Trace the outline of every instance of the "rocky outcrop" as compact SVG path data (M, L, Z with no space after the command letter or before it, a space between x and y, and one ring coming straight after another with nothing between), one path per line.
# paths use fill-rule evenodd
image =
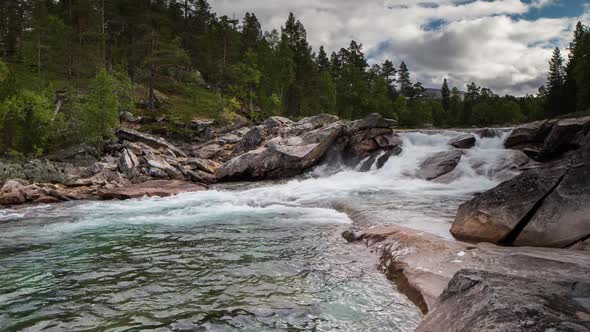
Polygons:
M464 134L459 136L458 136L451 139L448 144L456 148L461 149L469 149L475 146L476 140L475 136L471 134Z
M434 180L445 174L452 172L456 168L460 161L463 154L463 152L459 150L453 150L449 151L444 151L436 154L423 161L416 173L416 177L427 180Z
M485 128L478 131L477 132L478 135L482 138L491 138L500 137L502 134L502 130L489 128Z
M262 147L244 154L227 162L217 171L217 177L220 181L241 180L274 179L292 176L300 173L312 166L322 158L344 129L343 123L337 122L315 130L305 133L300 136L278 137L271 140Z
M542 204L543 199L558 186L568 169L568 165L555 164L529 170L514 178L486 192L480 194L460 206L450 232L457 238L472 241L483 241L493 243L502 243L511 244L515 238L515 232L519 232L518 228L523 227L528 221L536 211L538 204Z
M118 199L122 200L135 198L148 197L164 197L171 196L186 192L202 191L208 188L202 184L196 184L183 181L179 181L151 180L142 183L121 188L103 189L98 192L98 196L106 200Z
M566 247L590 236L590 143L572 159L571 165L559 184L548 195L514 241L514 245L526 246Z
M505 142L505 146L508 148L521 150L536 159L545 160L554 159L568 152L580 148L583 144L583 139L590 131L590 117L584 117L559 120L548 120L535 122L520 126L514 129Z
M157 137L130 129L126 128L122 128L116 131L116 135L120 141L124 141L137 142L143 143L155 149L165 148L171 151L178 157L186 157L186 154L175 146L171 144L163 138Z
M347 241L362 241L372 250L380 254L380 269L397 284L399 289L426 313L436 313L443 298L441 296L449 283L458 272L464 269L476 270L491 274L500 274L514 279L523 278L538 282L558 283L563 282L585 282L590 280L590 255L583 251L546 248L516 247L502 247L489 244L480 244L476 245L463 242L446 240L432 234L397 226L371 227L357 234L345 233ZM515 293L521 290L533 294L539 289L524 287L520 284L504 283L507 293L512 289ZM483 303L496 297L482 293L479 301ZM485 319L485 315L480 316L470 316L473 324ZM459 306L462 310L457 311L457 316L470 307ZM423 329L420 331L436 331L440 329ZM428 315L426 321L430 320Z
M450 232L459 239L523 246L568 247L590 235L590 207L587 203L590 199L590 144L586 144L583 148L566 158L530 169L515 177L461 205Z
M539 331L590 331L590 319L587 301L590 297L590 279L574 280L567 278L558 282L532 277L519 277L504 274L473 270L461 270L455 275L439 298L434 309L417 328L416 332L447 331L490 331L522 332Z
M506 148L513 149L535 148L539 149L542 144L556 122L556 120L545 120L543 121L539 121L523 125L516 128L510 133L504 144Z

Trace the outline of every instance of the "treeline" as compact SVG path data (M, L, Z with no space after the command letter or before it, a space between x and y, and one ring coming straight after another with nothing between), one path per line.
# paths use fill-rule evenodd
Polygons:
M0 55L8 65L0 68L5 73L0 88L2 151L42 152L63 145L81 142L98 142L118 121L118 112L140 108L157 115L170 107L161 94L182 96L195 108L204 103L215 105L212 117L227 113L240 113L256 121L271 115L281 115L295 118L328 112L350 120L375 112L399 120L401 126L412 127L432 125L439 127L503 125L554 115L546 105L552 100L551 94L518 98L498 95L472 82L463 93L456 88L450 89L445 79L440 95L428 93L419 82L414 82L404 61L397 65L388 60L380 64L369 65L361 44L351 40L349 46L329 55L322 46L316 51L309 45L304 25L291 13L280 31L263 31L255 14L247 13L242 20L214 14L206 0L22 0L0 2ZM203 88L221 97L212 101L201 98ZM55 85L67 88L56 98L64 104L56 107ZM46 133L32 143L29 131Z
M578 22L575 29L573 41L570 43L567 64L562 56L559 48L555 48L553 55L550 61L550 66L547 84L539 89L539 96L545 100L545 115L548 117L553 117L574 112L585 112L590 110L590 27Z

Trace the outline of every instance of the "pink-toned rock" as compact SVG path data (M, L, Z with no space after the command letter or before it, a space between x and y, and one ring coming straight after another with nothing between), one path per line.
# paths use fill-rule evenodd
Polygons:
M138 198L146 196L151 197L166 197L176 195L185 192L202 191L207 189L207 186L203 184L197 184L176 180L169 181L165 180L153 180L138 184L119 188L105 189L99 191L98 194L101 198L108 200L115 199L121 199L121 200L134 198Z

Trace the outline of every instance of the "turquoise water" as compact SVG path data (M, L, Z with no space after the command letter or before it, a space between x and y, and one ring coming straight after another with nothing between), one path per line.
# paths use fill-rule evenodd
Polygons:
M210 193L194 193L175 198L122 202L90 203L68 206L56 206L26 210L25 214L5 214L0 225L0 330L5 331L236 331L412 331L420 318L420 312L373 266L376 261L362 246L346 245L338 234L348 227L348 217L332 210L313 208L227 206L216 214L200 212L218 203Z

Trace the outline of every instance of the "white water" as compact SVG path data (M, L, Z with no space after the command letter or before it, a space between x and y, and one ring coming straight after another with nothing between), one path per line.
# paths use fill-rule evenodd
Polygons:
M403 152L398 156L391 158L382 169L363 173L348 168L332 175L326 175L321 165L305 178L281 183L266 183L259 187L231 190L221 188L204 192L189 193L170 198L152 198L119 202L91 202L67 205L40 206L18 210L0 210L0 220L26 219L30 221L30 227L25 223L10 231L24 237L36 228L36 235L48 233L53 238L56 233L65 233L82 228L90 228L123 223L135 224L152 223L181 224L239 223L249 219L264 219L268 222L285 223L351 223L346 215L331 209L334 202L348 201L356 207L371 210L382 220L432 231L448 237L448 224L457 205L474 193L490 189L515 173L509 170L496 171L497 165L511 158L511 151L503 149L503 142L508 133L496 138L477 138L476 146L466 152L457 168L449 175L453 181L449 183L431 182L415 178L414 174L421 162L435 153L453 149L446 143L459 132L446 132L434 134L410 132L401 134L403 141ZM38 224L42 224L43 233L38 231Z

